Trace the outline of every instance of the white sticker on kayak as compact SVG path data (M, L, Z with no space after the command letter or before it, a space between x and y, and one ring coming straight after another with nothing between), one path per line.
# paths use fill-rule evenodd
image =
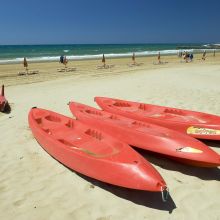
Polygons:
M179 152L190 153L200 153L204 152L200 150L195 148L189 147L181 147L175 150Z
M204 135L220 135L220 130L205 128L190 126L187 130L187 134L191 134Z

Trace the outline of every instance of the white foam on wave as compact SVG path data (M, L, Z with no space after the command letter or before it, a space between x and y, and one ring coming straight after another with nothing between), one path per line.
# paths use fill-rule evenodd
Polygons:
M206 47L215 46L220 46L220 44L219 43L215 43L213 44L208 44L202 45Z
M51 57L47 56L48 57L34 57L28 58L27 56L27 61L36 62L42 62L55 61L59 60L60 57L58 56ZM0 60L0 64L15 63L19 63L23 62L24 58L22 57L23 58L7 59Z
M68 52L71 50L63 50L63 52L67 53Z
M187 51L193 53L203 52L205 50L203 49L189 49L185 50L174 50L148 51L141 51L135 52L135 55L138 56L153 56L158 54L159 51L161 55L171 55L176 54L180 51ZM67 59L72 60L82 60L97 59L101 59L103 55L104 54L88 55L90 54L86 55L69 55L68 54ZM44 62L55 61L59 62L60 56L47 56L43 57L30 57L32 58L27 57L27 60L31 62ZM131 57L133 54L133 52L128 52L130 53L117 53L105 54L105 57L108 58L114 58ZM10 59L4 59L0 60L0 64L15 63L20 63L22 62L24 58L22 57L18 58ZM207 52L211 52L214 50L212 49L206 49ZM216 49L216 51L220 51L220 49Z

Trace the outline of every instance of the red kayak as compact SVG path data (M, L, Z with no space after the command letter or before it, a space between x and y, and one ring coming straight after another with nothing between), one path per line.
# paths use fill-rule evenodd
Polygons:
M123 187L141 190L156 191L162 191L162 195L165 194L167 188L164 180L154 167L128 145L90 126L84 124L79 121L70 118L54 112L37 108L33 108L29 113L29 124L34 136L40 145L53 157L68 167L80 173L104 182Z
M5 97L4 92L4 85L2 85L2 88L0 98L0 112L4 112L5 111L8 104L8 102Z
M220 156L203 143L189 136L180 133L170 129L153 124L143 122L131 119L118 115L107 112L75 102L70 102L69 105L71 111L76 117L78 119L89 126L93 126L97 129L101 130L118 139L130 145L150 151L165 155L180 162L185 163L196 166L207 167L215 167L220 166Z
M200 112L193 111L174 108L160 106L154 105L135 102L127 101L116 99L101 97L96 97L95 100L100 107L104 110L113 113L137 120L149 123L153 123L162 126L187 134L193 137L201 139L220 140L220 117L218 116Z

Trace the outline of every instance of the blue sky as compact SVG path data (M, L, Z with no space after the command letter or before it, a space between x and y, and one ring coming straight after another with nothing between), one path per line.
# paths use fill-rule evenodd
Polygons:
M150 0L68 0L20 0L16 1L2 1L0 8L0 44L33 44L76 43L154 43L190 43L220 42L220 0Z

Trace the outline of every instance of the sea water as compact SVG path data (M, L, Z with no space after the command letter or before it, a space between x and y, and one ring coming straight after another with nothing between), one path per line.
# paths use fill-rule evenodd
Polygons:
M101 58L103 53L108 58L126 57L130 57L134 52L136 56L146 56L157 55L160 50L161 54L169 55L170 54L177 54L180 50L182 51L186 50L190 52L201 52L205 49L214 51L211 49L206 49L207 45L201 44L68 44L64 45L0 45L0 64L7 63L18 63L22 61L25 56L29 61L37 62L58 61L61 55L68 56L66 57L70 60L97 59Z

